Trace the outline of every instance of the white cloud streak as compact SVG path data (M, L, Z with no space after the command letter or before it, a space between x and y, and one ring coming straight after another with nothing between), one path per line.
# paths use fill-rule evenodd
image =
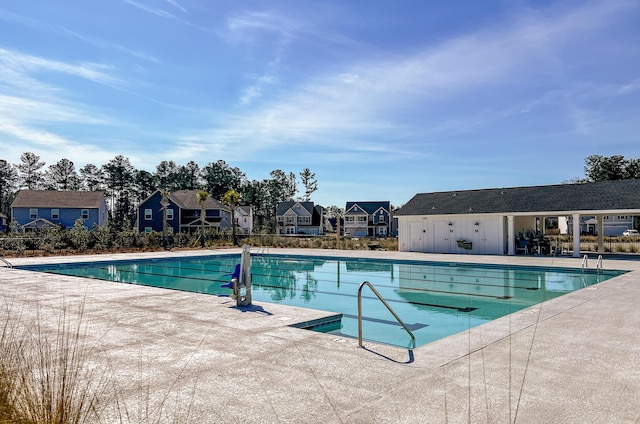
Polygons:
M363 149L367 146L374 150L395 155L416 153L399 149L389 141L399 134L411 133L410 124L397 122L393 112L398 109L422 108L425 114L437 113L438 101L468 95L476 90L493 86L497 89L507 82L517 84L519 79L550 81L548 88L555 91L553 79L566 83L562 56L574 54L571 50L580 46L583 40L615 24L635 2L628 1L591 2L570 11L549 11L523 16L513 24L452 39L399 60L395 57L389 61L366 60L348 65L338 74L311 77L308 81L275 99L261 100L259 108L238 119L226 119L222 127L189 136L193 140L215 146L234 146L233 139L246 140L235 154L250 154L268 148L298 143L302 140L332 148L345 148L345 141L354 141L346 148ZM248 29L257 29L285 34L295 39L296 25L288 25L288 21L269 14L245 13L229 20L229 28L239 33ZM593 118L589 111L568 102L566 115L574 121L576 130L587 135ZM251 86L245 92L241 102L248 104L263 94L258 86ZM547 62L555 66L538 66Z

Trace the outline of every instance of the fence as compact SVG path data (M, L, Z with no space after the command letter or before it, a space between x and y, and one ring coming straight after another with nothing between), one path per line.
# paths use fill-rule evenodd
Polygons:
M202 247L200 232L171 234L164 238L161 233L152 232L148 234L129 231L119 233L104 233L101 237L89 238L81 243L65 235L44 232L31 235L24 234L0 238L0 256L11 257L57 256L77 254L122 253L145 251L156 251L166 249L189 249ZM397 239L393 237L376 239L370 238L348 238L342 237L339 241L336 235L315 236L262 234L237 235L238 246L245 244L261 247L337 249L354 250L397 250ZM229 247L234 247L233 236L227 232L217 233L206 233L204 247L211 249Z
M608 236L604 236L604 252L609 253L640 253L640 237ZM551 241L551 246L555 246L557 254L565 253L573 250L573 235L552 235L548 236ZM582 235L580 238L580 252L597 252L598 246L598 236Z

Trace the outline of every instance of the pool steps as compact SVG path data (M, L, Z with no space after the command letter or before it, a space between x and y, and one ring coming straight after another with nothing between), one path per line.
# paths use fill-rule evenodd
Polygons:
M308 330L318 331L323 332L332 330L340 326L343 315L340 313L321 318L305 321L289 325L292 326L291 327Z

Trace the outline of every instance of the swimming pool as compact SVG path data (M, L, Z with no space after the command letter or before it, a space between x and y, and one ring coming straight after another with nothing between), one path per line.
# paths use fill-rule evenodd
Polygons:
M319 325L316 330L349 337L357 337L357 291L363 280L372 283L414 334L417 346L454 334L572 291L594 284L625 273L621 271L474 264L351 258L283 255L252 255L253 300L324 310L342 314L342 319L329 325ZM230 290L219 286L229 280L228 276L240 259L239 255L214 255L196 257L23 266L18 268L53 273L217 295L229 295ZM363 292L363 333L365 339L404 347L411 345L409 336L371 291L365 288Z

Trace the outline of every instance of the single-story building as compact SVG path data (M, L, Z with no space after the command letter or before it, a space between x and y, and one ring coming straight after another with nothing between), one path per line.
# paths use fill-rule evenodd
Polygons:
M64 228L73 228L77 219L82 219L84 228L91 229L95 226L108 227L108 213L103 191L67 191L45 190L21 190L16 196L11 205L11 218L21 230L44 228L58 225Z
M454 253L514 255L522 246L517 243L544 233L546 218L570 217L574 236L573 256L580 256L580 216L596 217L599 252L604 251L604 232L602 228L605 216L640 216L640 179L604 181L590 183L452 191L417 194L396 213L398 220L398 250L435 253Z

